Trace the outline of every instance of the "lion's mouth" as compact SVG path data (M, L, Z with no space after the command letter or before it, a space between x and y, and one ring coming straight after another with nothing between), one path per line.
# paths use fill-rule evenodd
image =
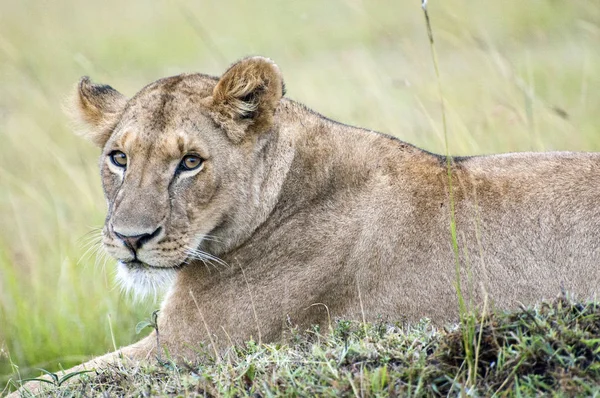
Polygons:
M142 269L155 268L159 268L157 267L153 267L152 265L142 262L138 260L132 260L128 261L121 261L121 263L131 269Z
M128 268L132 270L142 270L151 269L166 270L170 269L179 270L186 264L184 263L174 266L155 266L135 259L133 260L125 261L121 260L120 263L124 265Z

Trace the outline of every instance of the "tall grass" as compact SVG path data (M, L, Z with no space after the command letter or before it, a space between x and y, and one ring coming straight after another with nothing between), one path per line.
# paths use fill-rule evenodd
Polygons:
M457 0L429 3L435 25L437 58L443 70L439 80L443 86L449 139L446 147L440 114L438 90L418 2L380 1L376 2L264 1L258 6L252 2L146 2L141 0L92 2L24 0L0 3L0 312L0 375L10 373L9 358L23 370L29 367L58 368L112 348L109 315L117 346L135 340L135 327L156 305L134 306L114 289L111 279L112 262L85 255L91 230L102 225L105 207L96 170L97 149L72 134L59 106L80 76L89 75L130 95L147 83L165 75L194 71L218 74L233 60L249 54L262 54L273 58L283 69L289 96L334 119L387 132L434 152L461 155L526 150L600 150L597 115L600 83L600 7L586 0L524 2L515 0L477 2Z
M467 377L466 386L470 387L474 384L476 367L474 353L471 349L472 336L475 329L474 325L475 315L471 312L472 308L468 307L462 290L460 249L458 241L455 208L455 199L453 187L453 162L452 157L449 151L448 128L446 113L445 99L442 88L439 66L432 26L428 10L428 4L427 0L422 0L422 6L432 59L440 102L442 128L445 148L449 210L449 220L450 236L455 263L455 286L460 319L460 323L463 333L465 352L465 359L467 370Z

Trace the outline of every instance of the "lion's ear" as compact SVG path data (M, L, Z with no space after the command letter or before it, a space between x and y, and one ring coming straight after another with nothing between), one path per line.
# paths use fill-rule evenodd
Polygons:
M102 148L108 140L127 102L127 98L123 95L108 85L93 84L88 77L83 77L80 81L72 101L71 107L68 111L76 123L83 125L84 132L83 135L90 139L93 143Z
M242 60L231 66L222 76L214 88L212 96L207 100L212 115L216 122L224 128L232 141L237 143L250 133L261 133L270 129L273 123L273 116L277 106L284 93L284 85L282 75L276 64L269 59L262 57L250 57Z

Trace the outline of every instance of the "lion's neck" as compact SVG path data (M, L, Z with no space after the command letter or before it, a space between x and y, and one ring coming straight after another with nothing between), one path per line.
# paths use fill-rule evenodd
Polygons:
M421 150L395 140L390 146L392 138L333 122L287 99L279 108L274 129L258 141L256 146L259 156L255 156L256 162L251 168L253 174L245 197L228 219L211 235L217 235L221 242L207 242L207 248L215 255L225 254L248 242L260 227L270 228L282 224L278 221L287 218L309 206L320 205L324 203L333 204L369 189L380 180L382 173L403 174L401 168L416 163L412 161L402 161L411 158L428 159Z
M290 126L279 125L257 140L255 147L255 164L248 165L247 188L240 196L237 204L218 227L210 233L218 239L204 242L204 249L215 255L220 256L232 251L247 241L253 234L267 219L279 201L283 185L291 168L294 158L294 135L290 133Z
M370 147L370 141L381 139L381 136L367 134L363 131L333 122L292 101L286 101L282 107L276 127L280 150L276 150L269 162L273 164L286 164L273 176L277 186L276 195L269 194L270 201L261 223L265 223L269 217L270 225L280 225L277 220L288 217L319 202L333 203L337 200L340 193L359 192L373 176L373 171L369 166L370 150L362 150ZM285 162L280 161L283 156Z

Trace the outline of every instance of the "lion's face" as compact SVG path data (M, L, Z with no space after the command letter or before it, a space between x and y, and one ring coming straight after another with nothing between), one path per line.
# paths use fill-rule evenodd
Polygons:
M108 205L108 212L103 231L104 244L110 254L120 261L121 275L130 272L148 276L163 274L182 265L190 258L199 258L199 247L231 207L237 188L234 183L237 170L232 166L241 162L230 155L243 153L236 151L224 132L210 118L173 96L171 105L164 103L164 94L157 90L137 99L124 114L122 120L105 146L100 164L103 184ZM171 107L169 125L162 125L156 118L164 117L160 107ZM160 278L158 283L168 278Z
M131 100L127 100L110 87L93 85L86 78L80 83L78 105L84 121L97 128L93 139L103 147L100 163L102 181L108 206L108 211L103 231L103 243L110 254L119 261L118 276L124 288L145 295L168 283L178 268L186 265L190 260L211 261L211 255L202 250L206 242L217 239L210 233L232 214L239 211L251 183L251 167L254 163L255 145L258 135L270 128L274 110L282 94L282 82L276 65L262 58L249 58L231 67L220 80L200 75L184 75L160 80L146 87Z

